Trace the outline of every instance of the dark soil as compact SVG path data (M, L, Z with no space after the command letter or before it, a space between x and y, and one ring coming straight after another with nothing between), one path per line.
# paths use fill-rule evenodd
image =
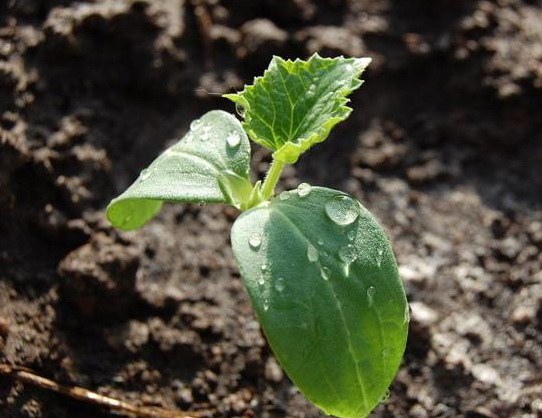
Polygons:
M293 188L301 181L340 188L354 194L381 219L392 237L412 308L411 330L404 363L386 401L374 413L374 417L542 417L542 3L531 0L472 1L466 0L163 0L8 0L0 2L0 362L32 368L36 373L66 384L74 384L137 404L198 411L209 417L323 417L288 381L271 354L252 311L229 248L229 230L238 212L228 207L169 206L149 225L135 233L120 233L109 226L102 210L109 200L126 187L152 158L186 131L191 120L212 108L234 109L217 94L238 89L266 67L272 54L303 58L316 51L324 55L368 55L374 59L365 84L353 97L354 114L327 139L286 171L281 187ZM106 411L0 376L0 417L112 418ZM270 155L255 145L255 170L261 177Z

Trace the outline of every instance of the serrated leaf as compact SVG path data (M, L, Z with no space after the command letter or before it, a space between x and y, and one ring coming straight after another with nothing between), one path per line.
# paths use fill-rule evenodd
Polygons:
M255 310L272 349L286 372L307 398L328 413L339 417L354 418L367 416L385 394L398 368L405 348L408 325L408 307L392 249L383 229L374 218L358 201L343 193L326 188L314 187L310 191L305 187L258 206L242 214L235 222L232 232L233 251Z
M160 210L163 202L228 203L239 207L250 194L252 187L249 178L250 143L239 121L232 115L223 111L211 111L192 123L190 131L178 142L169 148L150 164L148 168L142 171L138 179L120 196L112 200L107 209L107 217L114 226L124 230L130 230L142 226Z
M315 144L325 140L334 126L348 117L351 111L347 97L353 90L359 88L363 82L358 78L370 62L369 58L323 58L316 54L307 61L298 60L290 61L274 56L263 77L256 78L253 85L245 87L241 93L224 95L235 103L244 118L243 126L252 140L274 151L273 157L285 163L294 163L302 153Z

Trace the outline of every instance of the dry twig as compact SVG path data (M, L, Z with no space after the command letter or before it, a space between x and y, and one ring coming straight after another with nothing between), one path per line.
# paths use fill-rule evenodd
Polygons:
M24 383L29 384L70 397L74 399L98 406L128 417L141 418L197 418L195 414L190 415L184 412L168 410L156 407L141 407L132 405L123 401L102 395L80 387L64 385L59 384L51 380L37 375L29 369L22 367L0 364L0 375L6 375Z

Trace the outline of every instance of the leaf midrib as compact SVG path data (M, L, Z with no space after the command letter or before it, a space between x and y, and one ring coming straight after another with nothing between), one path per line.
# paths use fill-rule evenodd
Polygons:
M341 317L341 321L345 331L347 339L349 352L356 371L357 378L363 398L363 403L366 410L368 408L366 391L364 382L359 372L359 363L355 358L352 343L352 337L349 329L346 323L346 319L344 313L335 293L333 286L328 280L326 283L329 288ZM284 213L278 207L270 207L270 210L274 210L284 219L291 225L295 232L301 237L310 245L315 246L312 242L294 222ZM337 395L339 395L334 387L328 383L334 390ZM320 264L320 260L316 262Z

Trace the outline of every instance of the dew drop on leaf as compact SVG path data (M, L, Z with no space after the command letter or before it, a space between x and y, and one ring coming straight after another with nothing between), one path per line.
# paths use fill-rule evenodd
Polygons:
M338 254L340 259L344 262L347 263L351 263L355 261L357 259L358 255L355 248L352 244L348 244L346 245L340 249Z
M263 274L258 281L258 285L263 286L265 284L265 280L263 276Z
M321 276L324 280L328 281L330 276L330 272L329 268L325 267L322 267L321 272Z
M316 88L315 84L311 84L308 89L306 93L309 98L314 96L316 89Z
M197 130L201 124L201 121L199 119L195 119L197 120L192 121L190 125L190 130L193 131Z
M269 301L268 299L264 299L263 304L263 310L266 311L269 309Z
M259 249L261 245L262 241L262 239L261 234L257 233L254 233L250 235L248 242L250 247L255 250Z
M212 128L209 126L206 125L202 127L203 132L200 136L200 140L203 141L207 141L210 137Z
M377 260L376 258L377 265L380 269L381 266L384 252L384 249L383 248L379 248L377 251Z
M352 224L359 216L359 206L355 200L345 195L337 195L328 201L325 205L325 211L328 217L337 225L344 226Z
M389 399L390 395L390 391L388 389L385 393L379 400L380 403L384 403L385 402Z
M374 296L376 292L376 290L373 286L369 286L367 290L367 298L369 306L372 306L374 302Z
M404 318L404 324L408 324L410 321L410 305L407 303L405 307Z
M318 250L311 244L309 244L307 250L307 256L310 262L315 262L317 261L319 257Z
M276 281L275 285L275 289L279 292L281 292L283 291L285 287L284 280L283 278L279 277Z
M266 263L264 263L263 265L262 263L261 270L263 272L267 271L268 267Z
M226 140L228 147L232 148L236 148L240 143L241 139L239 134L235 132L233 132L229 134L228 135L226 139Z
M151 171L149 169L145 169L141 171L140 176L140 181L142 182L148 179L151 174Z
M318 245L321 246L323 245L323 242L320 238L317 242Z
M312 187L310 184L306 183L301 183L297 188L297 192L299 197L305 197L309 195L312 189Z
M288 191L284 191L279 194L279 199L282 200L286 200L290 198L290 193Z

